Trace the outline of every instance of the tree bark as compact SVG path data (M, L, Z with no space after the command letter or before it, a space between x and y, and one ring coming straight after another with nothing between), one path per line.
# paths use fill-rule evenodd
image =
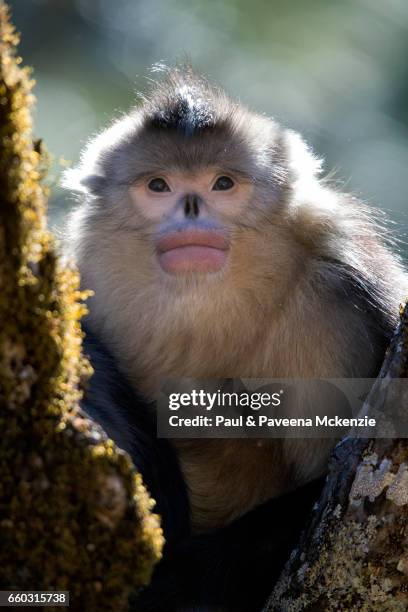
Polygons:
M129 592L149 582L154 564L160 557L163 540L158 517L152 513L153 503L127 455L117 449L97 425L85 417L79 408L83 383L91 369L81 354L81 330L79 321L84 311L77 272L62 266L56 255L52 239L46 228L46 190L42 181L46 171L45 159L39 143L33 144L30 110L33 101L29 71L20 67L15 51L17 38L9 22L7 9L0 0L0 390L0 589L69 590L71 610L120 610L126 608Z
M380 439L346 438L335 449L324 491L314 510L310 523L274 589L264 612L329 611L356 611L401 612L408 609L408 440L393 438ZM408 386L405 381L395 385L395 378L405 379L408 375L408 304L401 314L401 324L388 352L381 372L362 410L362 414L385 414L389 407L407 432L408 421Z

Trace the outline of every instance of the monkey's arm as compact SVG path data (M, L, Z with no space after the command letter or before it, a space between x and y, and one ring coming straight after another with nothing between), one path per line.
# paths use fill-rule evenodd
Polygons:
M143 399L141 395L136 394L119 371L111 355L95 335L85 328L84 351L90 359L94 372L82 403L83 410L102 426L118 447L128 452L138 470L142 475L143 481L156 503L156 511L161 515L163 527L167 542L183 537L189 532L189 509L186 489L177 458L168 441L156 438L156 419L152 405Z

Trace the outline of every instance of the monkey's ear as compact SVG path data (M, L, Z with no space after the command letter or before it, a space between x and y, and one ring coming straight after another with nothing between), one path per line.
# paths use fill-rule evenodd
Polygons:
M72 168L65 171L62 176L61 185L65 188L75 192L98 196L102 194L106 183L104 176L96 174L84 174L83 168L79 167L80 168Z

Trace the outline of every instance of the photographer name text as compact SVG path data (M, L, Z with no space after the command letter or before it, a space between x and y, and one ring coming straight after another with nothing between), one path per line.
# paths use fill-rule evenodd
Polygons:
M234 428L249 427L265 427L276 428L299 427L324 427L328 428L367 427L375 428L377 423L375 418L370 418L366 416L355 418L343 418L336 416L320 416L316 415L312 418L286 418L270 417L259 414L257 415L241 415L233 418L220 415L212 417L203 415L199 415L192 417L182 417L178 415L173 415L169 416L169 425L172 427L203 427L207 428L216 427L230 427Z

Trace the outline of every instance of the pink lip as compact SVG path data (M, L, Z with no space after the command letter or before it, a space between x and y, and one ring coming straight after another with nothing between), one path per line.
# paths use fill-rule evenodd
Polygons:
M226 262L229 245L225 237L221 233L214 231L206 231L188 230L167 235L160 239L156 244L159 262L164 271L171 274L179 274L191 272L214 272L221 269Z

